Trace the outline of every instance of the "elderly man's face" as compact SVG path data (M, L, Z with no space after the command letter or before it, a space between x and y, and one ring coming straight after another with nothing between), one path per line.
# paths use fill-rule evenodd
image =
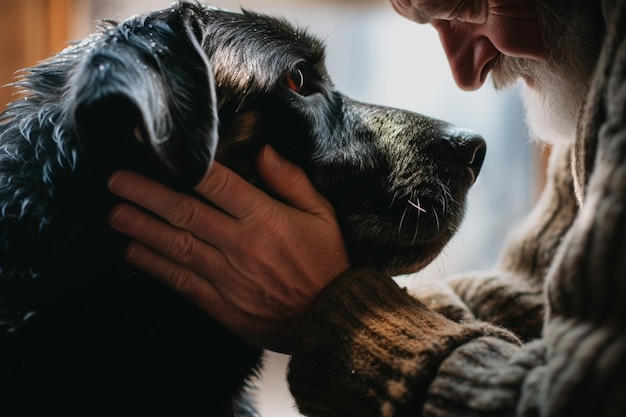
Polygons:
M539 61L545 60L547 53L542 41L541 25L533 0L391 0L392 5L398 13L419 23L430 23L438 32L457 84L464 90L473 90L479 88L484 82L488 73L494 69L503 56L515 58L526 58Z
M555 22L544 23L538 10L540 0L390 0L391 4L399 14L418 23L431 24L438 32L455 80L461 89L474 90L481 87L490 73L496 88L504 88L522 78L526 84L525 97L528 126L536 138L552 143L573 140L577 117L589 74L585 67L594 61L593 52L589 52L589 42L584 34L558 41L559 37L545 36L544 28L548 27L552 30L559 27ZM563 42L567 42L574 53L562 52ZM553 39L550 44L546 44L546 39Z

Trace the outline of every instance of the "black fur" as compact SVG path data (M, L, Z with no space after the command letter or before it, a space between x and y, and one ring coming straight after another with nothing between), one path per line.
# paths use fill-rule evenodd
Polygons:
M335 90L324 67L324 48L320 42L282 20L247 12L231 13L185 2L119 23L108 22L99 33L24 72L18 83L23 94L0 118L0 416L61 412L91 416L102 414L244 416L255 413L244 393L248 379L260 369L261 350L237 339L181 297L125 264L120 256L124 240L106 227L106 215L115 200L104 187L107 176L116 168L133 168L188 192L216 158L257 184L253 160L263 145L270 142L279 152L303 166L318 189L333 203L345 237L353 265L398 273L420 268L436 256L455 231L462 218L465 195L482 165L485 146L481 137L418 114L355 102Z

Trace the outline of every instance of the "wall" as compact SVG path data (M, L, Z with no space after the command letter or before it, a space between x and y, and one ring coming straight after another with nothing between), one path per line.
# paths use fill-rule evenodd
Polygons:
M6 86L15 80L16 71L32 65L65 47L68 40L83 36L91 27L85 16L89 15L87 0L0 0L1 11L0 16L0 87L0 111L2 111L7 103L13 100L16 89Z

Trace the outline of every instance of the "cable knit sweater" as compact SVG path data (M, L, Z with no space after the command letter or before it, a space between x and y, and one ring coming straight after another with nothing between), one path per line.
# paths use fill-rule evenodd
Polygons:
M579 124L578 138L572 149L555 149L551 158L549 184L519 235L511 239L495 271L452 279L450 283L463 305L451 308L445 301L455 297L420 297L424 303L401 288L389 277L370 271L348 270L320 295L299 329L289 369L289 384L301 412L308 416L413 416L563 416L571 417L626 416L626 0L603 1L607 18L607 33Z

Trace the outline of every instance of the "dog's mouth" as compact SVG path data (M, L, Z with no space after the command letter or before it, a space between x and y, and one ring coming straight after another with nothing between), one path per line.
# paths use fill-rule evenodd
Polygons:
M428 231L429 236L440 227L429 227L432 220L443 219L448 218L447 213L454 204L443 200L449 198L449 191L442 190L441 197L436 196L432 193L425 194L425 193L414 192L400 196L396 195L390 200L388 210L382 214L381 218L385 218L394 224L394 230L397 234L396 239L409 244L421 238L413 232L407 229L420 228L422 237Z
M394 275L418 271L432 261L441 251L457 231L463 216L463 211L457 206L457 210L451 208L460 203L449 201L445 207L442 203L427 199L410 198L403 201L398 201L390 213L384 216L365 215L351 218L351 222L356 220L359 224L349 233L345 233L347 245L353 266L358 268L363 267L381 270L388 274Z
M392 217L395 223L395 238L397 246L405 246L409 247L417 245L430 244L434 242L447 241L456 230L462 218L464 201L453 197L449 190L443 190L441 196L436 199L412 197L398 203L393 210Z
M390 214L392 218L398 219L398 241L409 246L422 242L431 242L449 239L456 231L461 222L464 213L466 197L470 187L476 182L482 168L486 154L486 143L481 136L467 130L452 128L443 135L441 141L434 143L432 152L438 157L433 158L431 169L423 169L419 175L413 175L414 181L405 186L406 192L399 199L397 191L392 199ZM441 154L437 149L444 149Z
M340 207L337 211L354 265L358 267L371 267L392 274L414 272L424 267L438 255L460 227L464 215L467 193L479 176L486 154L486 144L481 136L465 130L455 130L449 135L444 135L421 147L418 160L407 155L395 154L389 159L391 163L385 170L387 179L380 183L373 180L354 189L353 193L343 192L333 198L333 203ZM380 172L370 177L379 178Z
M392 199L386 210L380 211L368 209L347 215L341 211L337 213L342 227L353 266L380 269L390 274L413 272L423 267L437 255L456 232L463 218L464 192L459 196L459 190L442 189L437 196L420 196L416 193Z

